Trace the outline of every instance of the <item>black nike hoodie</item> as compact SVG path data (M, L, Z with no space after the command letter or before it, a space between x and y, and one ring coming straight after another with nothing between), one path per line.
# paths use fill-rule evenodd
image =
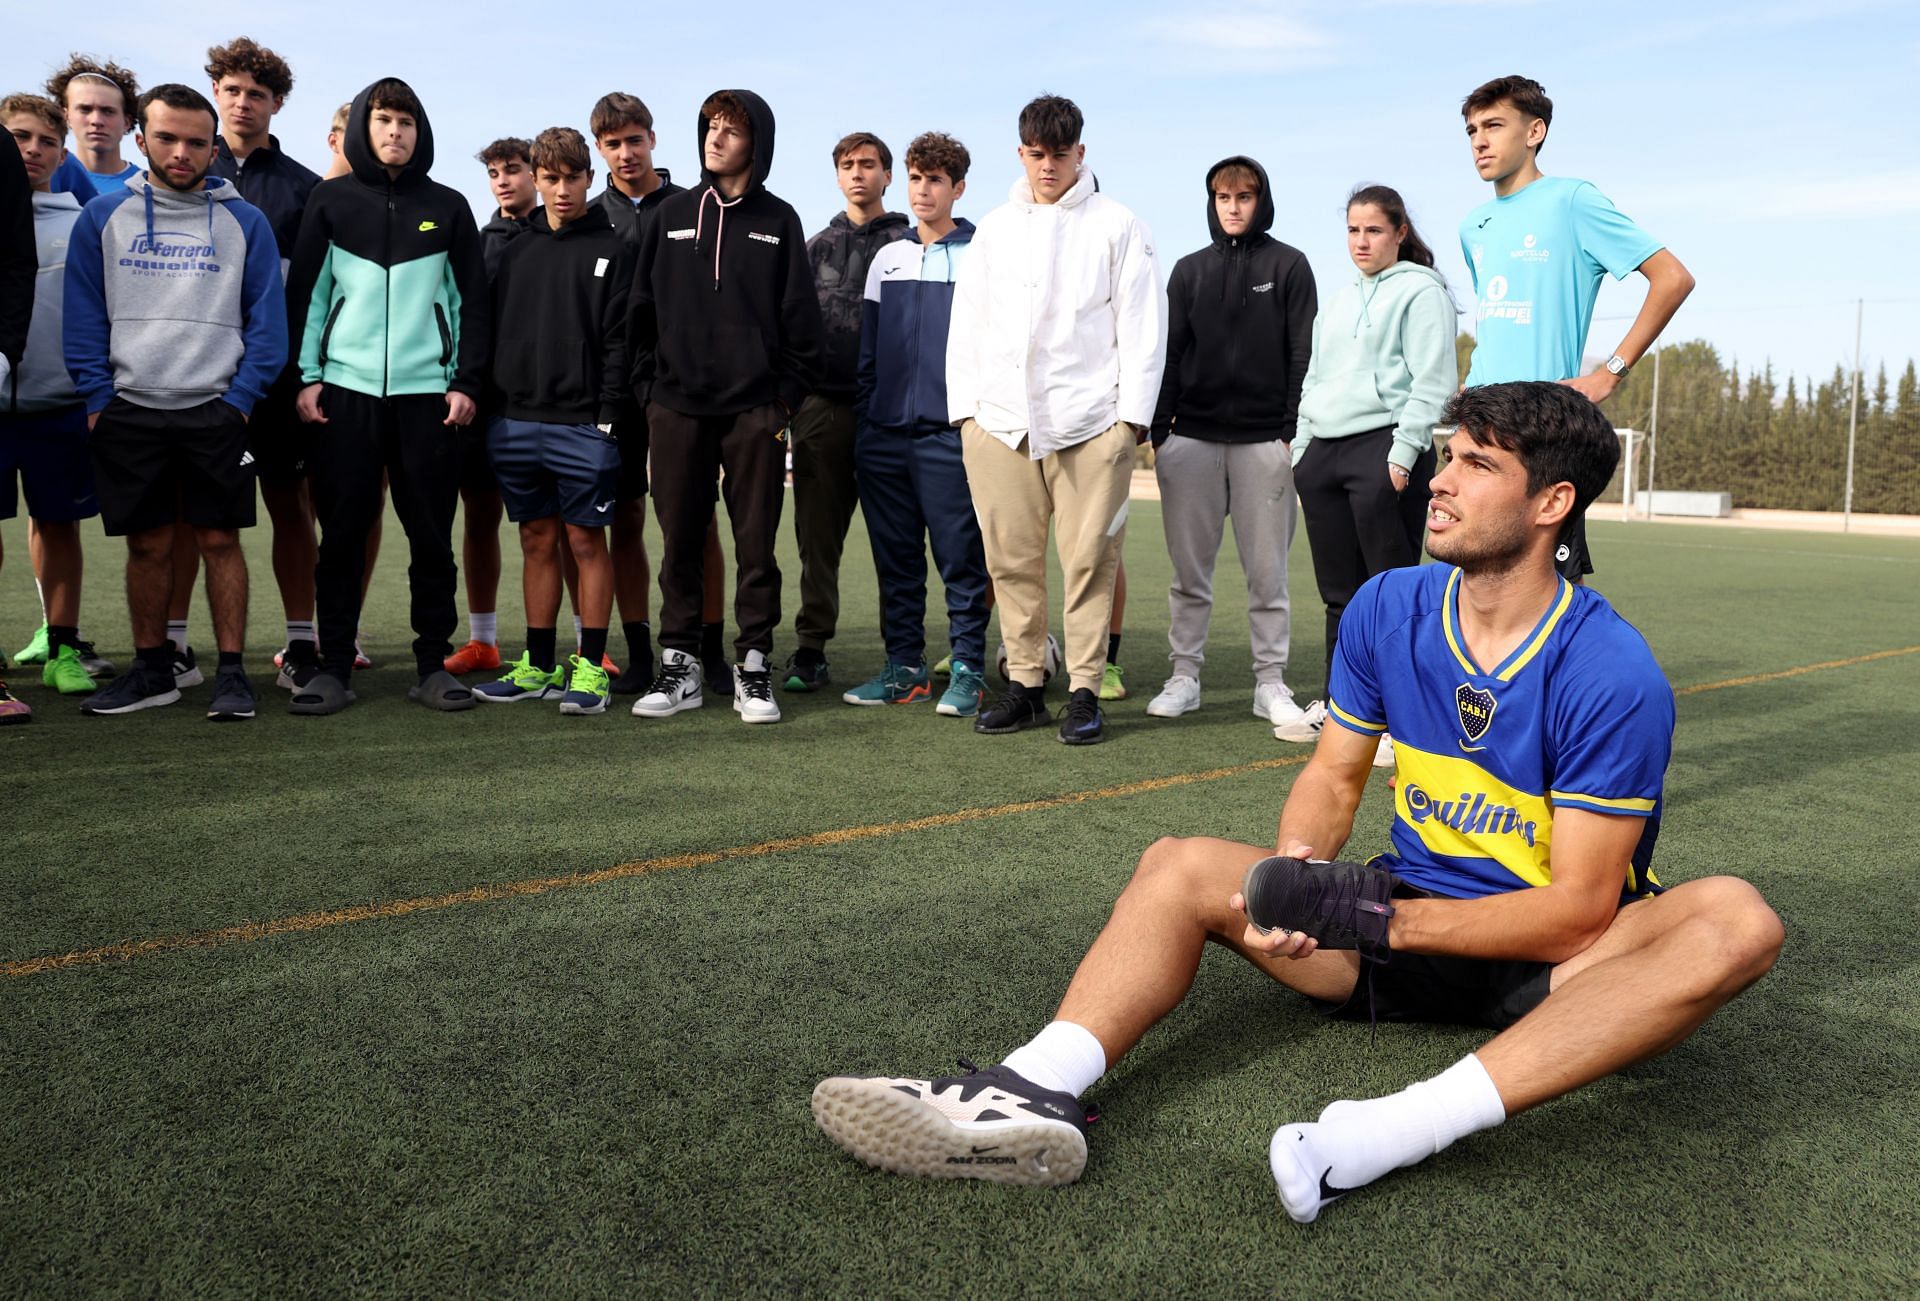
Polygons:
M733 90L749 111L754 153L748 188L736 199L725 199L704 167L698 185L667 198L643 230L632 295L631 347L635 393L689 415L732 415L775 402L790 414L816 385L824 354L824 334L800 220L793 208L764 188L774 154L775 122L765 102L750 91ZM708 118L700 114L696 142L703 160Z
M1267 234L1275 213L1266 170L1252 158L1235 156L1221 160L1207 171L1206 196L1211 246L1179 259L1168 282L1169 332L1163 380L1152 429L1156 446L1171 433L1214 442L1291 441L1295 433L1301 389L1310 359L1318 293L1306 255ZM1261 191L1253 221L1243 236L1227 236L1220 226L1213 202L1213 179L1224 167L1242 164L1259 176Z

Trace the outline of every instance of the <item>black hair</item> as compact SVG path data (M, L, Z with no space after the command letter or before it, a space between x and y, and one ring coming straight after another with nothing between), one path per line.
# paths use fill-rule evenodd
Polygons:
M1476 88L1463 100L1462 111L1463 117L1485 110L1504 100L1513 104L1521 113L1539 120L1550 130L1553 106L1542 85L1533 79L1516 75L1510 75L1493 79ZM1544 147L1544 134L1541 143L1535 149L1535 157Z
M1038 146L1051 151L1068 148L1079 143L1084 123L1082 112L1072 100L1044 92L1025 106L1019 116L1019 135L1022 146Z
M1568 385L1541 381L1520 381L1465 388L1453 395L1443 412L1439 423L1457 425L1476 441L1515 453L1527 471L1527 490L1530 495L1562 481L1573 484L1577 516L1606 488L1620 459L1619 440L1610 422L1595 403Z
M219 118L214 106L203 94L183 84L167 83L152 88L139 98L136 108L136 119L142 132L147 131L147 119L150 108L155 102L176 110L205 112L211 117L214 132L218 130Z
M395 78L382 78L370 87L367 97L367 109L370 116L373 111L381 109L408 115L418 124L424 119L424 110L414 90L405 81Z
M1405 202L1397 191L1388 186L1375 184L1361 186L1352 192L1347 201L1347 209L1360 205L1372 205L1380 208L1390 224L1395 228L1406 227L1407 234L1400 246L1399 259L1430 268L1436 268L1436 259L1432 250L1419 235L1409 218Z

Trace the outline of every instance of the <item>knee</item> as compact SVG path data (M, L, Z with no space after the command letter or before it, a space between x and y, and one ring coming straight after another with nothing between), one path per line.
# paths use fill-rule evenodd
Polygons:
M1702 942L1725 978L1741 989L1756 981L1774 965L1784 945L1785 931L1782 921L1755 887L1738 877L1715 877L1696 882L1700 892L1697 911Z
M218 562L238 555L240 551L237 531L229 530L196 529L196 537L203 559L209 562Z
M604 536L599 530L570 527L566 528L567 543L577 564L581 566L595 565L607 555Z
M1123 903L1129 896L1156 895L1185 895L1193 892L1197 884L1201 859L1198 840L1166 836L1157 840L1144 851L1122 896Z
M523 523L519 526L519 535L523 555L532 559L545 559L553 553L559 543L553 520L536 520Z
M170 560L174 546L175 534L171 524L162 527L128 535L127 544L130 557L137 562L152 563L164 563Z

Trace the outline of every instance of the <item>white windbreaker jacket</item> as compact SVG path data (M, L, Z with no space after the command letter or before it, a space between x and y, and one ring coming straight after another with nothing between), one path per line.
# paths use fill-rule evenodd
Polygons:
M1167 337L1166 300L1150 234L1129 209L1097 192L1094 174L1083 167L1074 186L1053 205L1037 203L1024 176L1015 182L1008 202L982 218L956 280L946 362L949 417L956 425L970 417L1012 449L1025 437L1033 460L1093 438L1120 422L1150 426L1161 380Z

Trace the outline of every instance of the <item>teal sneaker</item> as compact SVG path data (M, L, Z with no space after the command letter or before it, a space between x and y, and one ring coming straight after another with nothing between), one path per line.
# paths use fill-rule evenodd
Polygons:
M962 718L975 716L981 707L985 690L985 680L981 673L961 661L954 661L951 666L950 683L936 707L936 712L942 715Z
M64 645L56 656L45 661L42 671L42 683L66 695L91 695L98 687L82 660L76 646Z
M21 666L46 665L51 655L48 625L43 623L34 634L28 645L15 653L13 657L15 663Z
M929 699L931 695L929 674L924 662L913 665L902 665L889 662L883 670L868 681L846 691L842 698L846 703L864 706L917 703Z
M567 715L589 715L603 713L606 709L611 691L611 677L603 666L592 664L577 654L569 658L570 675L559 708L560 713Z
M539 700L563 696L565 689L565 673L557 666L551 670L542 670L532 664L529 652L524 654L507 668L507 672L495 681L481 684L472 691L479 701L494 703L513 703L526 700Z

